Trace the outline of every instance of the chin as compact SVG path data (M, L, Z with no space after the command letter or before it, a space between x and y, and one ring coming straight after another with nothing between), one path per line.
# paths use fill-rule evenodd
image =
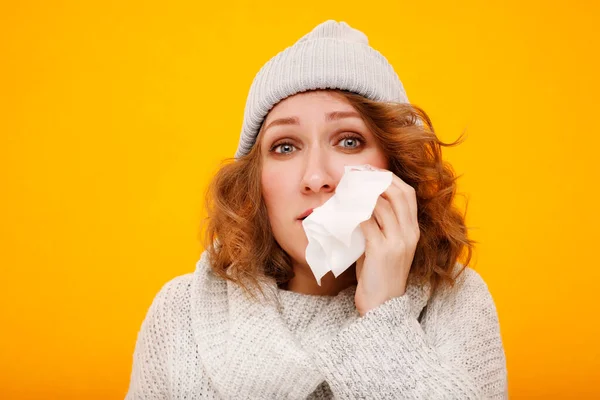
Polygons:
M294 248L289 248L287 249L282 247L282 248L290 258L293 265L309 265L306 263L305 254L305 247L304 249L300 249L299 250L297 246L294 246Z
M301 224L302 221L298 221L298 225L278 230L278 234L275 235L275 240L291 259L291 261L295 264L308 266L305 255L308 244L308 240ZM299 226L300 231L297 230Z
M307 265L305 255L305 250L295 250L297 251L288 252L288 254L294 263L298 265Z

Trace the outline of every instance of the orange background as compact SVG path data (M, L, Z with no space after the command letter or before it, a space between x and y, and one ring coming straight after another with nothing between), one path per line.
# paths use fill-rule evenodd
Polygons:
M219 161L234 154L241 125L245 98L253 77L263 63L325 19L344 20L367 33L372 45L388 57L404 82L410 99L429 113L442 140L453 141L467 128L467 142L444 153L461 177L459 190L470 198L467 218L472 238L479 242L473 266L484 277L497 304L507 357L511 398L600 398L600 325L596 308L599 282L597 194L600 96L597 24L600 16L598 3L589 1L385 1L224 2L136 1L33 1L3 2L0 8L0 264L2 271L0 298L0 397L4 399L120 399L127 390L136 334L155 293L170 278L193 270L201 249L198 236L204 190Z

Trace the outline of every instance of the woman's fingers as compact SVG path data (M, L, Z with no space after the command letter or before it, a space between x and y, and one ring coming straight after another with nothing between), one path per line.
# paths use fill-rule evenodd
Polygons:
M401 233L400 226L397 215L390 201L379 195L373 214L380 227L384 237L387 237L397 235Z
M400 198L400 196L404 196L406 200L406 206L408 207L410 219L408 220L417 225L418 206L417 204L416 193L413 187L409 185L396 175L392 173L392 183L384 193L383 196L392 202L392 206L398 218L399 222L404 221L401 219L399 203L395 200ZM373 167L374 168L381 171L389 171L384 169Z
M364 235L367 242L379 242L384 237L382 232L376 220L374 214L367 220L362 222L360 225Z
M393 235L399 235L408 239L416 236L417 241L420 235L420 231L418 223L418 212L416 194L414 188L409 185L393 173L392 183L379 198L374 213L378 221L383 222L384 226L384 235L387 237L393 237ZM391 220L388 215L387 208L384 203L379 202L382 197L394 214L395 224L392 224Z
M410 205L412 202L410 197L415 195L409 191L404 191L395 187L390 187L386 193L390 199L390 203L399 225L398 231L405 237L413 235L418 228L417 216L413 212L413 207Z
M388 188L395 192L393 198L398 198L403 197L406 201L406 205L408 208L408 214L410 217L409 221L416 223L417 221L417 206L416 193L413 187L404 182L403 180L394 174L393 176L392 185Z

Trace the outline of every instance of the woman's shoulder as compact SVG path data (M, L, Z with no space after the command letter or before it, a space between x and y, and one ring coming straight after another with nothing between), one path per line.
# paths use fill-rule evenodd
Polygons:
M441 284L432 295L430 302L431 306L445 312L451 313L460 311L465 312L476 309L487 309L496 313L495 305L490 291L488 285L480 273L468 266L457 263L452 274L454 278L454 284L446 283Z
M437 296L449 296L458 295L462 293L474 291L488 291L488 286L481 274L470 266L465 266L462 264L457 262L454 267L451 273L454 283L452 284L445 282L441 284L436 292Z
M188 318L191 307L191 302L203 299L208 287L209 290L218 285L220 290L224 283L212 273L206 252L205 251L197 262L193 271L184 274L178 275L165 282L154 297L150 311L160 312L163 314L169 314L169 317L174 318L180 317ZM211 294L216 290L210 290Z
M203 251L196 263L193 271L173 277L162 285L156 296L157 299L163 301L189 301L190 295L194 281L206 283L212 282L215 278L211 268L207 252Z
M161 323L175 322L176 320L186 318L186 314L189 312L190 302L190 290L193 277L193 273L186 273L172 278L162 285L154 297L147 313L146 319Z
M190 288L192 283L193 273L188 273L176 276L165 282L159 290L156 297L162 300L168 300L181 299L189 297Z

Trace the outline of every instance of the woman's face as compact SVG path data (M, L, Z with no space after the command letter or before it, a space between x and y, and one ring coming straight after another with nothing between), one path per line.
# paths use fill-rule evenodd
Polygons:
M291 257L295 265L306 265L305 252L308 242L302 224L302 218L313 209L322 205L334 194L336 187L344 172L344 166L367 164L380 168L388 169L387 159L358 113L341 95L326 91L314 91L296 94L278 103L267 115L259 139L262 163L261 185L273 234L279 244Z

